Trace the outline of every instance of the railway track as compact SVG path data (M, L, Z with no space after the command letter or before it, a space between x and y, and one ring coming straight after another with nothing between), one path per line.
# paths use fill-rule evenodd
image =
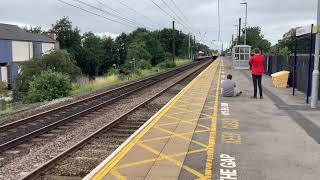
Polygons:
M0 126L0 153L15 147L33 138L37 137L65 124L69 123L73 120L95 111L99 109L104 106L109 105L117 101L143 89L160 82L170 77L177 75L182 72L190 68L199 63L192 63L192 64L179 68L169 71L165 73L148 78L101 93L94 96L65 105L48 111L25 118L11 123Z
M39 167L31 173L24 177L23 179L63 179L65 178L80 179L86 175L107 157L118 147L125 141L138 129L173 97L209 64L206 65L202 66L196 71L185 77L176 83L163 90L130 110L120 117L101 128L72 147L57 156L45 164Z

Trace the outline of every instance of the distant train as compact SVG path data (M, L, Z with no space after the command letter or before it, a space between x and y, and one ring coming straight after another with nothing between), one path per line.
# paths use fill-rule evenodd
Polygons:
M210 58L214 58L212 59L214 60L218 58L218 55L214 55L210 56L201 51L197 52L197 53L194 57L194 61L199 61Z

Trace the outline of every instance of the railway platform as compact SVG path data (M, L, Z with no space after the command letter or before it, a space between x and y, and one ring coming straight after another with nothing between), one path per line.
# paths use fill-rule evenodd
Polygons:
M247 180L267 180L288 179L292 180L311 179L319 179L320 170L320 113L319 109L311 110L304 103L303 94L299 94L295 97L290 96L289 89L277 89L272 87L271 79L267 77L263 79L265 95L263 100L250 99L251 93L251 84L249 72L232 70L230 60L226 58L220 58L215 61L183 90L164 107L102 163L83 179L127 179L131 180L150 179L168 180L179 179L209 179L232 180L242 179ZM232 98L225 98L220 96L220 83L227 75L232 73L239 89L243 91L243 96Z

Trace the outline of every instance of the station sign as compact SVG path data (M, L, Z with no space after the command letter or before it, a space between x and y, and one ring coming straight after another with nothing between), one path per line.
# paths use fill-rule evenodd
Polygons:
M296 33L297 38L298 36L302 36L308 34L310 34L311 29L311 25L308 26L297 28ZM314 33L314 34L318 32L318 28L315 24L313 27L312 33Z

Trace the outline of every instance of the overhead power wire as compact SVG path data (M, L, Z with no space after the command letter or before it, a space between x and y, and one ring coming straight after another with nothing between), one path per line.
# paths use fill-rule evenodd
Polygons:
M195 28L187 17L183 12L180 7L179 7L175 1L176 0L170 0L176 9L177 9L184 19L186 24L191 28L191 31L190 32L194 33L193 30L194 32ZM201 37L200 37L201 39L203 38Z
M154 21L150 18L137 10L136 9L131 7L128 5L123 2L125 1L119 1L120 4L126 8L127 8L137 14L146 19L151 23L154 25L156 25L160 27L162 27L162 25Z
M174 20L179 24L183 26L184 28L188 29L184 24L179 21L173 16L165 10L158 4L155 2L153 1L155 0L149 0L163 12Z
M112 19L102 15L96 13L85 9L79 6L74 5L63 0L56 0L62 3L70 6L81 10L90 14L100 17L109 21L110 21L123 25L129 27L134 28L136 27L129 24L118 21L114 19Z
M179 12L185 20L185 22L187 22L192 28L192 23L190 21L185 15L182 10L181 10L177 4L174 0L170 0L174 6Z
M177 23L179 23L181 25L190 32L195 35L197 33L194 33L193 29L192 31L192 26L189 26L188 23L185 22L174 10L168 3L163 0L161 0L166 7L176 16L178 17L176 18L175 18L169 13L166 14L170 14L170 18L171 17L177 21ZM159 6L161 7L160 4ZM178 18L179 20L176 19ZM181 22L178 21L180 20Z
M162 0L161 0L166 7L178 18L181 23L182 23L187 27L189 28L187 29L191 28L187 26L189 25L186 25L183 19L169 6L166 1Z
M108 5L104 3L99 0L94 0L97 2L101 5L108 9L109 10L119 15L120 15L120 17L124 15L120 12L116 10ZM132 22L133 23L138 24L142 27L147 27L145 26L144 25L140 23L135 20L128 18L124 18ZM150 29L152 29L151 27Z
M101 12L114 17L120 20L132 25L136 27L139 27L139 25L135 24L137 23L132 22L129 20L125 18L114 14L100 8L87 3L80 0L72 0L74 1L89 7L95 9L99 11L101 11Z

